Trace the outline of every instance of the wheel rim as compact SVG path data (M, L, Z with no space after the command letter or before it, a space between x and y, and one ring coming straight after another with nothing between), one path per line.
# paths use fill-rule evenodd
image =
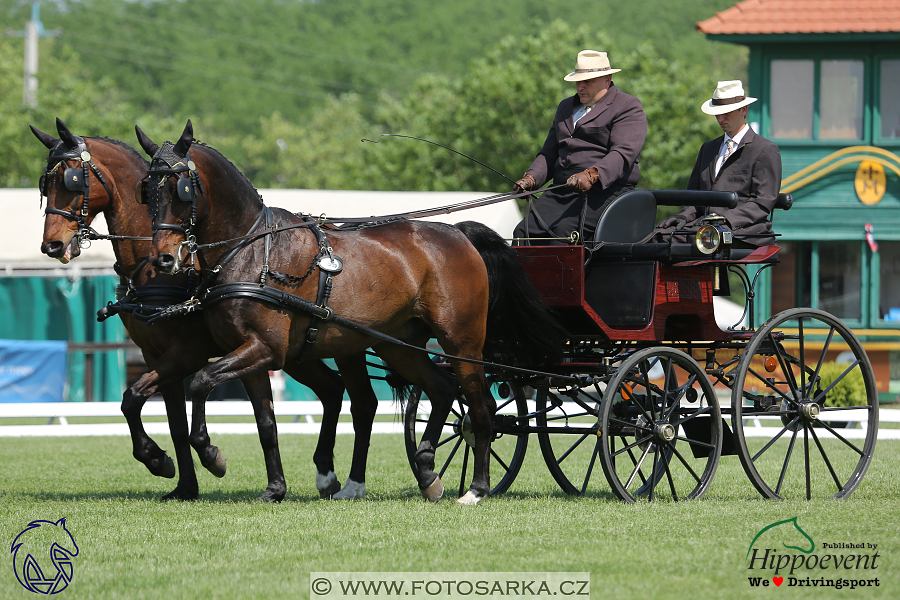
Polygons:
M732 396L732 426L738 442L738 452L750 481L763 496L771 499L827 497L842 498L849 496L859 484L871 461L877 436L878 416L878 395L872 366L859 340L839 319L822 311L801 308L788 310L773 317L754 335L744 352L737 368ZM849 396L848 389L854 389L863 396L860 406L834 406ZM865 428L845 429L838 424L851 416L860 419ZM845 362L831 365L838 356Z
M600 459L609 484L615 494L628 503L639 499L676 501L701 497L709 488L720 460L722 441L722 421L716 394L703 369L688 355L674 348L661 347L639 351L623 362L606 390L600 416Z
M510 385L511 395L498 401L498 408L494 423L495 433L490 452L490 469L491 481L495 482L490 491L491 496L504 493L514 481L524 461L528 438L527 434L517 435L502 433L502 425L512 419L527 418L528 410L523 388L517 385ZM470 420L464 404L456 397L439 439L435 454L435 470L448 488L455 483L459 484L458 496L462 496L469 488L473 474L474 460L470 432ZM423 397L421 388L413 387L407 404L404 420L404 436L408 460L414 475L418 472L414 458L430 413L430 401Z

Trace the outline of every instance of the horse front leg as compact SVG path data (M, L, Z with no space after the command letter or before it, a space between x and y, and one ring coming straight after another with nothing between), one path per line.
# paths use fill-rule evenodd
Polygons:
M284 371L298 382L310 388L322 402L323 412L317 444L313 456L313 461L316 467L316 485L321 499L330 499L342 489L334 470L334 449L336 438L336 431L342 406L344 387L342 377L319 359L306 362L289 364L284 365Z
M199 487L190 449L187 418L183 384L180 381L161 390L165 403L170 432L175 450L179 476L177 485L173 491L163 496L164 500L174 499L183 500L196 500L199 494Z
M271 387L268 375L269 368L274 362L263 344L251 340L233 352L197 372L190 388L193 403L203 402L215 387L226 381L241 378L253 407L267 471L268 485L259 498L265 501L282 501L286 492L286 485L278 446L276 425Z
M365 497L365 474L373 424L379 402L371 385L366 362L365 352L335 360L339 370L344 380L351 403L351 410L354 432L354 447L351 468L348 479L341 491L334 495L333 499L361 499Z
M192 416L190 438L190 442L197 454L202 466L215 476L221 478L226 474L227 466L227 461L220 449L212 444L207 430L205 409L206 397L199 401L192 399Z
M147 399L153 393L148 390L156 390L159 381L159 377L155 370L146 373L134 384L124 392L121 409L128 425L132 441L134 458L145 465L152 474L159 477L174 478L176 472L175 463L146 432L143 426L141 418L141 411ZM184 402L183 390L180 401Z

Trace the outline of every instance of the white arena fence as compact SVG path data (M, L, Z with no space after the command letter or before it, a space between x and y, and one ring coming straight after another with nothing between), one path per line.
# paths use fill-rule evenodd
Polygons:
M95 402L78 403L62 402L58 403L0 403L0 437L129 435L128 427L121 413L119 403ZM254 418L252 408L248 401L212 401L206 403L206 415L214 420L207 425L210 434L257 434L256 422L246 420ZM318 434L321 426L322 403L313 401L283 401L274 403L276 417L287 417L293 420L278 422L278 434ZM373 433L403 433L403 419L398 404L392 401L379 401L376 421L373 426ZM867 432L867 411L862 409L834 412L846 426L838 429L845 439L863 439ZM900 423L900 409L883 409L879 410L879 439L900 439L900 427L892 428L890 424ZM745 420L745 436L771 436L774 423L766 423L779 417L753 417ZM148 401L142 412L142 417L166 417L165 404L159 401ZM168 423L156 419L143 424L148 435L169 435ZM353 428L349 419L338 423L338 434L353 434ZM105 419L116 418L117 422L69 423L69 419ZM418 412L425 419L430 412L430 402L424 400L419 403ZM10 419L44 420L43 424L9 424ZM834 439L833 435L822 427L816 434L822 439ZM511 403L500 412L507 414L515 414L515 403ZM350 402L344 401L341 415L350 415ZM528 401L529 412L535 410L534 401ZM189 401L186 406L189 417L192 405ZM227 418L236 418L232 423Z

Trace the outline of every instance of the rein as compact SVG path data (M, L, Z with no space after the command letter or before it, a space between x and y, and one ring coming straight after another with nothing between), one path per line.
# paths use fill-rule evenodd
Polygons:
M253 229L243 236L206 244L196 244L196 249L210 249L249 239L253 239L263 236L293 229L327 225L354 225L358 228L363 228L379 226L402 220L422 218L452 213L497 203L504 201L534 195L534 190L520 193L509 192L435 208L381 216L340 218L336 217L329 218L323 217L316 219L310 215L297 215L315 219L314 221L294 224L280 227L275 226L269 231L252 233ZM558 184L542 189L547 191L565 187L565 184ZM342 230L352 230L352 227L341 227Z

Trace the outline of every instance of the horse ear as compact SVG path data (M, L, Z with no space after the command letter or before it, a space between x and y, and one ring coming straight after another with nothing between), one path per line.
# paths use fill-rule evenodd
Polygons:
M174 149L175 153L179 156L185 156L188 151L189 150L193 140L193 129L190 119L186 122L186 126L178 142L175 144Z
M32 132L48 149L52 149L58 143L59 139L52 136L39 130L33 126L29 125Z
M136 125L135 128L136 134L140 145L148 156L153 157L160 147L156 144Z
M78 143L75 139L75 137L64 123L57 117L56 121L57 129L61 139L67 147L73 149L78 147Z

